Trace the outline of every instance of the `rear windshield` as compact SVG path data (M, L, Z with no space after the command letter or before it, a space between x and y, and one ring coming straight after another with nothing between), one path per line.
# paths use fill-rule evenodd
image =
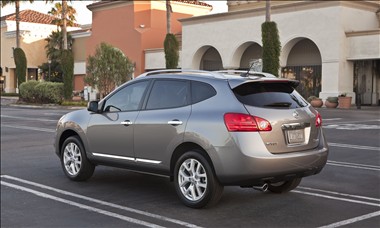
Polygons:
M233 89L235 95L240 102L246 105L265 108L276 108L293 109L307 106L308 104L305 100L289 83L285 82L255 82L253 83L246 83L239 86Z

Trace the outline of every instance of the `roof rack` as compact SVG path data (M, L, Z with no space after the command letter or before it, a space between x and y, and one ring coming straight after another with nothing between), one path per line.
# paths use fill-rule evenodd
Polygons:
M140 75L139 77L143 77L157 75L171 73L171 74L175 73L179 74L181 73L192 74L200 76L206 76L210 77L219 78L225 79L225 77L221 74L217 72L200 70L182 69L166 69L164 70L156 70L147 72Z
M214 71L217 73L232 75L238 75L244 77L252 77L250 76L257 77L262 77L273 78L277 78L277 77L273 75L268 73L252 71L234 70L222 70L220 71Z

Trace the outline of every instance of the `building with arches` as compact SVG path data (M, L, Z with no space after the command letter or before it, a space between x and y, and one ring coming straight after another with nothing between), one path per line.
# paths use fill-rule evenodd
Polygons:
M344 93L353 97L352 102L355 103L356 95L360 96L362 104L379 104L380 92L380 23L379 19L380 5L379 1L271 1L271 19L276 22L279 30L281 46L280 67L279 77L301 80L298 89L304 97L315 95L325 99L329 96L337 96ZM182 68L187 69L217 70L224 69L247 69L251 61L262 57L261 25L265 20L265 1L228 1L229 12L225 13L181 19L182 25Z

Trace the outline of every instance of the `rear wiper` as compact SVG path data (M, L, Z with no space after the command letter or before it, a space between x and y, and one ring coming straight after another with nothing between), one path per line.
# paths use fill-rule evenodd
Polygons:
M293 103L285 102L275 102L277 103L273 103L264 105L266 107L274 107L289 108L292 104Z

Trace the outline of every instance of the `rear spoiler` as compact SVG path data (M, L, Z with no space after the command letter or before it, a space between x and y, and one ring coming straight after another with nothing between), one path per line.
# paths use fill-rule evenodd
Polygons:
M230 79L229 82L231 89L233 89L243 84L248 83L280 83L287 84L294 88L298 87L299 83L301 83L297 80L283 79L271 79L267 78L269 79L250 80L246 80L246 81Z

